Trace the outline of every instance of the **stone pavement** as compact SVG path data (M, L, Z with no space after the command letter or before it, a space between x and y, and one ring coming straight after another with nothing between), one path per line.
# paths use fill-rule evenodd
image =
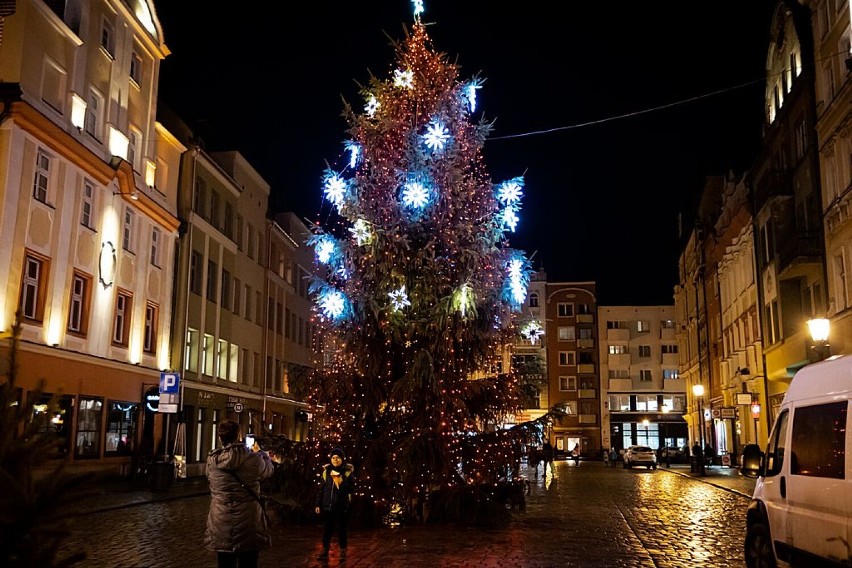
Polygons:
M527 469L532 486L526 509L509 528L492 530L459 526L429 525L350 530L349 559L342 562L334 545L329 563L314 560L320 549L320 525L273 525L273 547L261 553L261 568L287 566L313 568L332 566L362 567L521 568L579 567L586 568L696 568L741 567L745 512L755 481L740 476L737 469L713 466L702 476L690 473L688 464L655 470L607 468L599 461L583 461L578 469L568 462L557 461L554 475L534 478ZM210 496L205 478L179 479L166 491L154 492L120 483L106 486L97 500L79 509L85 519L69 544L87 551L89 558L80 567L148 568L153 567L207 568L216 564L215 554L203 549L203 530Z

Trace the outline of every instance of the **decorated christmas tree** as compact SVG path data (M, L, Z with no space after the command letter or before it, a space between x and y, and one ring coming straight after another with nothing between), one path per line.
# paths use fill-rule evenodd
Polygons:
M325 330L323 358L311 380L317 437L345 447L359 465L357 478L360 494L382 510L401 510L414 515L424 507L450 515L447 503L459 504L478 487L491 487L516 473L525 432L501 427L519 408L519 378L516 374L492 372L518 333L513 321L526 297L530 266L525 254L509 247L507 236L516 229L524 183L522 177L496 182L489 179L482 148L492 126L477 114L477 94L483 82L477 77L462 80L459 67L433 48L420 17L422 5L416 1L414 22L404 41L395 45L396 60L386 78L372 77L362 92L365 104L357 109L347 104L344 111L349 127L343 154L347 161L330 166L322 175L326 220L316 226L311 242L327 277L313 282L318 317Z

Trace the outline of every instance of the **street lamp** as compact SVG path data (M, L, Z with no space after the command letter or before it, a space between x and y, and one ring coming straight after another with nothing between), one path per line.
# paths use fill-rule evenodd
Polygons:
M699 473L702 477L706 475L703 451L704 445L704 428L703 405L704 386L699 383L692 386L693 396L698 400L698 417L699 439L699 444L700 450L697 457L699 466Z
M663 423L663 438L664 456L666 467L670 467L669 447L667 441L667 416L671 409L668 405L664 404L660 407L664 415L662 423Z
M817 353L817 361L821 361L827 358L830 354L830 346L828 341L830 325L829 319L824 318L815 318L807 321L809 331L812 341L812 349Z
M650 443L648 433L649 426L650 422L647 418L643 419L641 423L645 430L645 444L649 445L650 447Z

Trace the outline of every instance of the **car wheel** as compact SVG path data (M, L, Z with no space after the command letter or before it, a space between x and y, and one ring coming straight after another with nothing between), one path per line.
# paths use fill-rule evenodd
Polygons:
M754 523L748 527L746 535L744 551L746 564L748 568L776 568L776 563L773 552L770 534L768 529L763 523Z
M657 469L657 465L656 464L652 466L652 469L656 470Z
M628 463L629 462L625 461L623 463L623 468L626 469L628 468Z

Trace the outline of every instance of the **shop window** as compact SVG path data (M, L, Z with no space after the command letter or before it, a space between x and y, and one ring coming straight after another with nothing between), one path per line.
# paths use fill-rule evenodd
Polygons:
M139 412L139 405L135 403L110 401L107 406L107 429L105 439L105 455L130 455L134 452Z
M79 403L77 422L77 430L75 458L98 458L100 453L99 448L101 427L103 408L103 400L98 398L81 397Z

